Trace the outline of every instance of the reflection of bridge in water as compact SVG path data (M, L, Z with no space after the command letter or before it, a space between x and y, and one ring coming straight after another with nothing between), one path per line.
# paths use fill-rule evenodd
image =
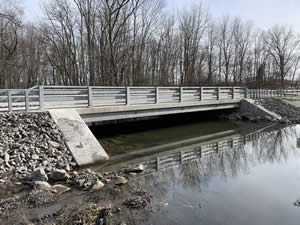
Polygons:
M102 168L105 171L109 171L118 170L125 167L135 167L143 163L145 170L144 174L148 174L162 170L182 165L192 161L204 158L217 154L221 154L226 151L238 149L245 145L271 133L273 130L278 129L278 125L270 125L270 126L256 130L256 131L249 133L245 135L241 135L233 131L220 132L214 140L204 141L205 138L195 138L178 143L173 143L169 145L164 145L138 151L130 154L114 158L111 159L111 162ZM142 155L149 152L157 151L154 154L144 157ZM162 151L168 148L173 150ZM175 145L182 145L179 147L175 147ZM142 157L137 158L138 156Z

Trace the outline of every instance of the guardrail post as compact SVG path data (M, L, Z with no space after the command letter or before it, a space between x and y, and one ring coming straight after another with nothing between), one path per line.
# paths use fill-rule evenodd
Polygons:
M217 100L220 100L220 87L218 87L217 90Z
M199 153L201 159L202 157L202 146L200 146Z
M200 101L204 100L203 99L203 87L200 87Z
M155 89L155 104L158 104L159 102L159 89L157 86Z
M216 145L216 154L220 153L219 152L219 142L217 142Z
M13 110L12 99L12 95L11 90L7 90L8 100L8 108L9 112L12 112Z
M236 98L235 97L235 89L236 88L232 87L232 99Z
M244 91L245 91L245 98L248 98L248 89L246 87Z
M130 105L130 88L128 87L126 87L126 105Z
M183 89L181 86L179 89L179 102L183 102Z
M180 163L182 166L183 162L183 152L180 152Z
M28 108L30 107L29 102L29 90L25 90L25 111L28 112L29 112L30 109Z
M39 102L41 112L43 109L44 111L44 88L45 87L41 86L39 88Z
M93 91L91 86L88 86L88 107L92 107L93 105Z

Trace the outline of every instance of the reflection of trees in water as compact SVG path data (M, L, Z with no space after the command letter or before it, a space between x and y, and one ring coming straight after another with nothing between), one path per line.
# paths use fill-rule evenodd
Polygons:
M192 188L196 188L200 190L201 190L201 187L206 184L205 180L207 180L205 178L207 174L206 168L204 166L203 162L200 160L197 160L186 163L182 165L177 169L179 170L178 181L176 182L180 182L183 186L186 186Z
M251 142L251 148L254 156L257 163L271 162L271 163L275 162L279 162L283 160L287 160L289 154L297 154L296 149L296 140L297 136L296 127L287 127L289 128L280 129L266 134L257 140Z
M246 143L243 142L244 138L241 138L241 144L239 147L220 152L200 159L191 161L177 167L161 170L155 173L140 177L137 180L142 189L146 187L154 197L156 203L165 202L175 197L175 190L176 185L179 185L186 189L191 189L201 191L208 186L209 182L213 176L219 176L225 178L233 177L237 176L241 173L248 173L251 167L257 165L269 162L273 163L288 159L291 154L300 154L296 152L296 141L297 135L295 126L277 130L267 133L261 133L258 135L248 136L250 140Z
M250 165L255 165L267 162L279 162L283 160L287 160L289 154L296 154L296 139L297 135L295 127L290 127L286 128L280 129L267 133L262 133L252 137L248 143L239 147L208 156L199 160L195 160L184 164L175 169L178 173L178 175L175 179L174 169L168 169L163 171L164 175L168 171L172 171L172 180L167 175L167 180L174 182L174 180L184 186L184 187L201 189L203 186L207 186L209 178L216 175L222 176L224 178L237 176L240 173L245 173L249 172Z

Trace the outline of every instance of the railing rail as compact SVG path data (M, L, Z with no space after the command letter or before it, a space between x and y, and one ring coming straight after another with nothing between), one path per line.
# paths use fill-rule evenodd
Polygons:
M247 92L248 97L254 99L258 99L272 97L293 96L299 96L300 94L300 89L281 89L277 90L265 89L248 89Z
M63 108L73 108L96 107L107 106L130 105L159 104L172 103L189 103L203 101L223 100L234 99L241 99L247 97L247 89L242 87L118 87L96 86L36 86L29 89L18 89L0 90L0 111L4 112L11 111L30 111Z

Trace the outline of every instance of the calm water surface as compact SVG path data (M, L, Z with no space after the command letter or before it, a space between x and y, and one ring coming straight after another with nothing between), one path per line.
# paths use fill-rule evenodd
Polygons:
M151 129L147 129L140 131L136 131L130 132L130 128L128 128L128 133L126 132L122 134L118 134L118 125L115 126L116 133L104 138L100 135L99 137L99 141L110 156L118 156L130 152L142 150L146 148L182 141L223 132L233 130L240 133L247 132L248 129L253 130L258 125L251 124L235 123L228 121L201 121L189 122L186 124L181 124L173 126L159 127L159 123L163 123L165 121L152 121L157 124L159 128Z
M113 165L109 165L110 170L115 166L133 165L143 163L147 169L144 175L134 178L133 184L148 189L153 196L150 209L145 217L141 220L135 221L136 224L187 225L248 225L300 225L300 209L293 204L300 196L300 149L297 145L297 140L300 135L300 126L258 128L247 128L249 124L232 124L228 122L213 125L208 123L192 124L185 127L171 128L161 131L150 131L116 137L116 145L112 145L111 152L115 146L120 145L119 153L124 160ZM133 158L124 157L130 150L137 151L138 149L163 146L162 151L166 144L183 140L194 140L164 151L156 152L145 157ZM237 129L239 131L204 140L195 141L194 137ZM112 142L113 138L108 141ZM181 132L179 136L177 132Z

